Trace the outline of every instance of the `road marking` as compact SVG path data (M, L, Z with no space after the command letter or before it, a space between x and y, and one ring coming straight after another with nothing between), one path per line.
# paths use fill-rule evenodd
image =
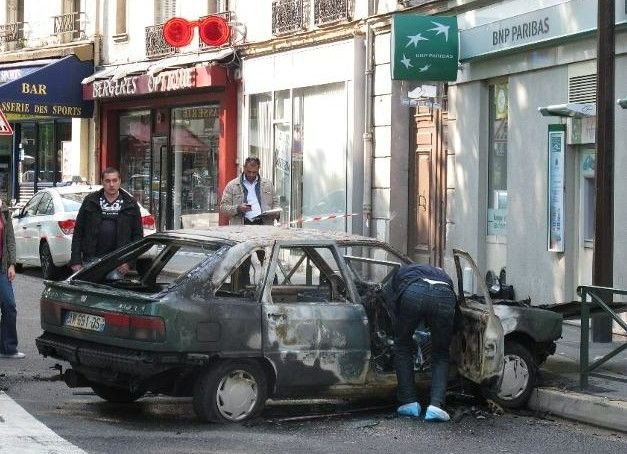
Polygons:
M11 454L15 453L26 454L87 454L58 435L27 412L6 394L0 390L0 454Z

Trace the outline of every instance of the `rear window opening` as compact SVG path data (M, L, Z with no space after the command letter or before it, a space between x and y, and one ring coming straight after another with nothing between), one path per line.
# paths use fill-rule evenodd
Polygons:
M111 254L86 267L73 278L73 280L149 294L156 294L172 286L181 281L191 272L200 265L208 260L212 259L224 245L218 244L201 244L192 242L165 240L158 240L151 238L141 241Z

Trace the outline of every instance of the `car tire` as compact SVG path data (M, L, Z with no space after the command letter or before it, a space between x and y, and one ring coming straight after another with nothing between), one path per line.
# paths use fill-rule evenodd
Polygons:
M205 370L198 378L195 385L193 400L194 411L201 420L208 422L241 422L258 416L264 408L267 395L267 380L266 375L257 362L242 360L231 360L220 362Z
M52 280L57 279L60 274L61 269L55 266L49 246L47 242L43 242L40 246L40 261L42 273L44 279Z
M532 354L527 347L518 342L506 340L504 348L504 366L502 379L497 389L493 388L486 388L482 389L483 393L485 397L494 401L503 407L510 408L519 408L526 405L536 384L538 368Z
M95 394L106 401L114 403L130 403L136 401L146 393L142 390L131 391L128 389L100 384L91 383L91 387Z

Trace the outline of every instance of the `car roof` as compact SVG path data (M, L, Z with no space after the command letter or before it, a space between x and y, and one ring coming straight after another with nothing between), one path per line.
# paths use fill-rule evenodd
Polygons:
M333 240L340 244L355 242L377 244L385 244L384 242L375 238L339 231L328 231L305 228L298 228L267 226L245 226L217 226L200 229L182 229L160 232L159 235L175 236L180 237L193 237L199 239L217 239L235 243L243 243L248 241L259 242L264 242L280 240L291 240L295 241L304 240Z

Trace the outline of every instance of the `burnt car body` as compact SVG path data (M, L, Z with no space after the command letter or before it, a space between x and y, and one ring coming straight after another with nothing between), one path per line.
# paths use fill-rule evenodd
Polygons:
M194 410L203 421L243 421L260 413L268 397L392 396L396 388L396 378L390 362L390 320L381 303L380 288L398 266L410 261L379 240L339 232L255 226L247 227L232 226L156 233L110 254L62 282L47 281L41 300L41 321L44 332L36 341L40 354L71 363L63 378L69 386L90 386L98 396L113 402L132 402L148 392L177 396L193 396ZM504 332L489 297L485 298L460 298L463 325L452 346L459 373L488 390L498 389L503 372ZM121 279L111 279L111 271L124 262L131 264L132 271ZM429 372L423 364L417 375Z

